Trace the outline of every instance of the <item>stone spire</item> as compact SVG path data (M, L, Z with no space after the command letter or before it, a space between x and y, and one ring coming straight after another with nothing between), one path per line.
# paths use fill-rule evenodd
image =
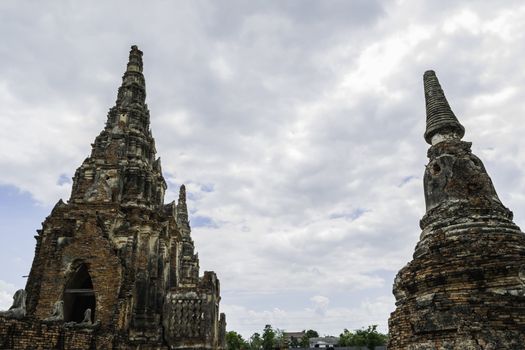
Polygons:
M188 235L189 233L189 228L190 230L188 215L188 211L186 201L186 189L184 184L180 186L178 203L177 206L177 221L179 225L180 225L184 232L187 231Z
M142 73L143 67L142 57L143 53L134 45L133 45L129 54L129 60L127 64L127 67L122 79L122 84L118 92L117 102L116 103L117 107L123 107L128 106L131 104L145 104L146 93L145 80Z
M450 109L434 72L425 72L424 80L427 109L427 127L425 138L431 145L428 151L429 162L425 169L424 186L426 212L420 223L422 231L413 255L413 260L400 270L394 281L393 292L396 298L396 308L389 320L389 350L458 349L521 349L525 341L525 320L522 313L525 308L525 236L512 221L512 212L503 205L497 195L491 180L481 160L471 152L471 143L460 140L465 131Z
M446 138L446 134L461 139L464 135L465 131L464 127L461 125L451 109L434 71L430 70L424 73L424 87L427 119L426 120L426 130L424 136L427 143L434 144L440 140L432 140L435 135L440 135Z
M145 80L143 74L142 52L134 45L130 50L128 62L119 88L115 105L109 110L105 128L96 138L92 146L91 156L87 158L75 174L71 199L78 201L116 203L153 208L163 204L164 193L167 187L161 172L160 160L156 158L156 147L150 128L150 117L148 108L145 102L146 94Z
M180 253L182 264L181 263L180 282L181 285L188 286L197 285L199 278L199 263L198 254L195 253L194 247L194 243L190 236L191 230L189 223L187 206L186 201L186 189L184 184L180 186L178 203L176 213L176 218L182 237L182 248Z

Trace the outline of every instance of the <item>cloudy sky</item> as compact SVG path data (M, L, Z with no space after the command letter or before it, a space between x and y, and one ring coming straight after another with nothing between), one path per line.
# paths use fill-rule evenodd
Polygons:
M388 315L395 308L390 286L397 271L410 260L420 232L418 224L424 212L422 177L428 147L423 139L425 117L422 75L426 69L435 69L454 111L467 130L464 140L473 141L473 151L483 159L503 202L514 211L516 224L525 226L525 137L525 7L521 1L432 1L410 0L386 1L359 0L245 1L5 1L0 4L0 308L8 308L14 291L24 287L34 253L34 234L59 198L69 198L72 174L90 152L90 144L105 124L107 111L114 103L131 44L143 50L152 128L169 188L166 200L171 202L180 183L188 185L193 235L203 270L216 270L222 284L222 310L227 313L228 328L247 336L269 324L290 331L314 328L322 334L338 335L344 328L353 329L377 323L386 332Z

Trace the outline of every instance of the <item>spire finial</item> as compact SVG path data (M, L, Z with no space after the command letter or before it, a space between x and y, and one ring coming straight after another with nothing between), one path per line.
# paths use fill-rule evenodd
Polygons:
M183 183L180 187L179 192L179 205L182 204L186 204L186 191L185 186Z
M447 135L445 134L455 135L460 139L464 136L465 130L456 117L451 109L434 71L428 70L423 75L426 106L426 112L427 116L426 123L426 130L424 136L427 143L432 144L432 139L436 134Z
M186 203L186 191L185 186L184 184L180 186L178 203L177 206L177 220L181 225L185 227L187 226L189 227L187 204Z
M122 84L119 89L116 103L118 107L127 107L131 104L136 103L143 104L145 103L146 93L145 80L142 72L143 70L142 51L140 51L136 45L132 45L130 50L128 64L127 62L127 67L122 79ZM144 127L146 130L148 127L147 122Z
M129 60L127 66L127 72L132 72L130 71L138 72L142 72L143 68L142 55L143 55L142 51L140 51L136 45L132 45L131 48L129 56Z

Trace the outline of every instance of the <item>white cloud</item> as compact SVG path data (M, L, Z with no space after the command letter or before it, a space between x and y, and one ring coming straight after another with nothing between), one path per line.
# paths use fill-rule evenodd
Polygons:
M459 12L447 20L443 24L443 29L445 33L449 34L453 34L458 31L463 30L469 31L474 34L478 34L481 26L481 21L477 14L473 11L468 9L464 9Z
M328 297L318 295L313 297L309 299L314 303L314 309L317 314L322 317L325 315L330 301Z
M13 302L13 296L16 291L16 287L12 284L6 282L2 280L0 280L0 310L7 310L12 306Z
M283 310L279 308L257 311L244 306L227 304L222 306L228 316L227 323L239 331L245 338L249 338L255 328L261 333L265 324L270 324L275 328L287 331L297 331L313 329L322 335L333 335L338 336L346 328L352 330L361 328L365 325L378 324L380 331L387 332L387 325L383 314L393 309L393 302L390 298L364 299L354 307L328 307L327 297L315 296L310 299L314 302L313 307L307 307L300 309ZM319 310L320 303L323 309ZM338 328L338 332L333 331Z
M234 72L230 64L226 61L224 57L219 56L213 58L210 63L210 69L216 74L219 79L227 81L231 80L234 76Z
M89 154L89 145L104 125L107 109L113 104L130 43L137 43L143 50L153 133L169 187L167 201L177 197L178 185L185 183L191 196L193 233L203 269L218 271L230 326L247 334L262 329L267 322L289 330L317 328L329 334L378 322L384 329L392 304L391 285L395 272L410 260L419 235L418 221L424 213L422 176L427 146L422 139L425 118L421 76L426 69L435 69L455 112L467 129L466 139L474 142L474 150L485 162L503 202L516 212L516 222L523 225L525 179L523 106L525 79L523 6L518 2L498 3L406 0L402 1L332 1L243 2L239 1L182 3L101 2L57 7L15 5L8 1L0 3L0 28L5 35L0 50L4 63L0 66L0 167L0 183L28 191L35 200L47 206L69 196L70 184L66 180ZM21 255L29 265L34 246L27 244ZM33 222L36 229L44 217Z

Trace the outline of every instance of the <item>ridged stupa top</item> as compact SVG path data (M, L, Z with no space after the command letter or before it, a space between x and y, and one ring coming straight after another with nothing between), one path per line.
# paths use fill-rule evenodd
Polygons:
M426 130L424 136L427 143L432 144L432 137L437 134L455 133L460 138L464 137L465 130L456 117L451 109L434 71L430 70L424 73L424 87L426 106L426 112L427 116L426 123Z

